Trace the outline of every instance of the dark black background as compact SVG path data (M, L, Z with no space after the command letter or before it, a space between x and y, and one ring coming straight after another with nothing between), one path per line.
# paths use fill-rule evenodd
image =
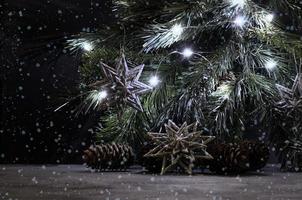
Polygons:
M77 162L80 158L80 152L91 143L91 133L89 129L95 125L97 119L95 115L75 117L68 109L54 113L55 108L63 103L57 100L67 91L71 91L77 87L79 80L78 67L80 63L80 55L71 55L63 52L65 39L82 31L92 31L98 27L102 27L104 23L110 23L112 18L105 0L5 0L1 5L0 56L1 97L0 109L1 113L0 124L0 162L35 163L50 163Z

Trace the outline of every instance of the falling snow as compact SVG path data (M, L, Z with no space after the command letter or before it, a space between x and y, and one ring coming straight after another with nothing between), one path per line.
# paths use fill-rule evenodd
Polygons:
M163 176L148 173L140 166L135 166L125 172L97 172L82 165L64 165L64 163L81 163L82 152L92 144L95 131L92 127L99 119L99 115L89 117L85 116L76 117L72 105L57 112L53 112L77 90L80 80L78 72L79 58L75 55L69 55L62 41L70 36L80 32L93 32L101 23L112 23L112 16L105 16L109 13L108 6L102 1L64 1L54 0L40 1L27 0L25 4L15 0L6 0L5 4L0 2L0 12L1 16L0 27L1 46L0 59L0 162L6 164L0 164L0 199L9 200L26 199L30 200L41 199L85 199L128 200L197 199L225 200L230 199L301 199L302 193L301 181L302 177L300 173L284 173L279 170L280 165L269 165L265 168L244 176L236 175L226 176L210 175L208 171L192 176L170 174ZM266 142L269 136L269 131L256 129L262 123L258 120L252 120L249 132L254 133L253 137ZM195 56L195 49L186 49L180 51L188 60ZM238 18L234 21L241 29L249 24L245 18ZM177 37L185 32L184 27L177 25L172 31ZM51 165L7 165L7 163L51 163ZM300 28L288 23L284 28L292 32L297 32ZM161 82L157 76L151 80L151 85L158 86ZM276 69L278 63L270 62L266 67L270 70ZM279 151L279 146L271 146L270 151L274 153ZM233 1L234 5L239 3L240 7L244 7L244 1ZM278 17L289 16L288 12L276 14ZM144 1L146 6L150 5L153 1ZM104 29L111 30L110 26L105 24ZM281 127L286 128L287 124L282 122ZM276 162L278 158L272 157L272 162ZM285 84L290 88L292 82ZM249 168L249 163L244 164Z

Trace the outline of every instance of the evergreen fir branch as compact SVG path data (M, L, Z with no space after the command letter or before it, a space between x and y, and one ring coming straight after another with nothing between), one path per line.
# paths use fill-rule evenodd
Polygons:
M202 105L200 94L196 94L190 93L188 91L182 95L179 95L175 97L167 104L165 106L162 110L162 111L157 117L157 119L154 125L153 129L158 129L163 126L163 125L167 120L168 119L173 119L176 123L189 122L196 120L200 122L204 122L205 121L205 117L204 117L202 108L203 104Z
M300 58L302 55L302 42L299 35L294 34L285 32L280 29L276 28L272 28L268 30L263 30L255 29L254 34L258 36L260 40L266 43L276 47L284 50L290 54L299 56Z
M177 90L175 94L167 103L162 109L158 115L155 122L153 129L157 130L169 119L173 120L175 123L180 124L184 122L190 123L196 121L206 126L206 117L204 112L207 104L207 99L213 86L211 81L209 81L208 76L206 72L207 68L199 63L199 71L192 73L184 78L185 82L183 82L181 86L185 88L181 90Z
M127 143L133 146L137 144L142 144L145 140L146 133L149 129L148 117L145 113L137 111L133 109L127 109L121 117L116 114L112 114L102 119L101 120L103 127L97 135L98 140L108 142L114 141L120 143Z
M301 17L302 13L302 9L301 2L298 0L280 0L278 1L270 0L268 5L277 10L283 11L283 12L287 13L292 16L292 17L297 19L297 18Z
M83 55L83 62L79 69L81 77L82 82L88 85L92 84L103 77L101 77L100 61L105 62L114 62L116 57L118 57L119 53L119 49L111 48L110 49L106 48L98 48L93 51L90 52Z
M216 5L222 2L220 0L192 1L183 0L177 1L172 0L164 1L163 0L147 2L143 0L115 0L114 3L116 6L115 10L121 15L121 19L126 23L130 21L137 23L142 22L145 26L147 23L145 22L152 22L154 19L159 20L171 20L177 15L185 10L190 10L193 8L206 8L212 5Z
M273 10L287 8L294 11L295 15L299 16L301 5L297 5L294 0L268 1L264 4L250 0L240 9L236 6L231 6L229 1L221 0L192 1L182 0L177 1L169 0L147 1L141 0L114 0L116 17L118 22L109 29L102 30L94 34L83 34L82 37L96 45L96 50L85 54L81 73L86 84L90 84L101 78L98 72L99 61L114 62L115 53L119 51L120 46L124 46L128 58L134 63L146 63L146 70L143 76L145 78L155 74L160 76L163 84L150 95L145 96L143 100L144 113L140 113L129 108L121 115L109 113L102 120L104 126L97 137L109 141L127 142L134 145L138 141L143 142L147 130L159 130L169 118L179 124L198 121L211 129L212 133L223 139L241 135L248 120L255 114L264 118L271 114L270 109L278 97L275 82L284 83L292 71L291 66L295 66L294 57L302 57L302 42L299 36L287 33L277 24L277 20L273 22L264 18ZM194 55L187 60L182 58L182 53L178 50L189 44L194 48ZM242 14L246 21L243 27L233 21ZM77 47L84 41L80 40L71 45ZM97 107L97 102L90 101L88 105ZM273 60L273 66L267 66ZM280 113L285 111L280 109Z
M196 39L198 40L201 39L203 34L215 30L225 32L225 28L228 26L229 22L225 16L221 14L225 6L223 5L215 5L215 10L211 7L209 8L205 6L195 5L186 10L184 10L173 18L172 20L166 22L153 24L152 26L143 31L145 35L141 36L146 40L143 46L145 51L148 52L153 50L157 50L161 48L168 48L177 42ZM178 25L181 33L174 33L176 25L177 27ZM209 15L213 17L209 21Z
M274 84L263 76L256 74L250 73L250 74L238 77L236 80L229 81L220 86L212 95L213 100L216 99L216 103L213 103L213 106L218 105L217 107L213 108L210 114L213 118L212 124L215 132L222 137L225 133L229 133L235 130L229 129L232 127L239 128L239 132L244 129L246 116L250 116L253 111L259 107L259 106L263 108L273 103L277 92ZM234 126L236 122L238 126ZM262 110L265 112L265 109Z

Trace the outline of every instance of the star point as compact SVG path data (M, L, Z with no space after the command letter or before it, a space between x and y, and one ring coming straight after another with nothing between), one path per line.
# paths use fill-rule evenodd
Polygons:
M206 136L202 135L203 131L197 131L197 122L189 125L185 122L180 127L176 125L173 121L169 120L167 124L164 125L166 133L155 133L149 132L148 134L156 145L155 148L151 149L144 157L162 157L162 168L161 173L162 175L171 169L177 166L181 167L187 174L192 174L192 169L194 165L194 161L197 159L212 159L212 157L206 150L208 143L216 138L213 136Z

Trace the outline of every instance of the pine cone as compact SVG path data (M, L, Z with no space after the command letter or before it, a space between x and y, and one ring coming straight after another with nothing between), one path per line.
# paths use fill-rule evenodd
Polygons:
M209 167L212 172L228 174L229 173L233 174L236 173L243 173L249 171L254 171L263 168L268 160L269 156L269 148L263 143L247 141L244 141L238 144L213 144L208 147L208 152L215 158L208 163Z
M210 145L208 148L208 152L212 155L214 159L209 161L209 166L210 171L215 172L220 174L237 173L242 173L248 171L249 167L249 154L247 150L248 149L243 149L237 144L213 144L215 145Z
M244 148L248 147L249 155L249 171L256 171L261 169L264 167L265 167L270 155L269 148L266 144L258 142L252 141L245 141L241 143L241 147Z
M296 138L293 140L286 140L285 142L285 146L283 146L280 157L281 163L281 169L282 171L295 172L302 172L302 142L300 138Z
M289 172L302 172L302 154L300 153L291 152L291 155L287 154L283 157L281 168L282 171Z
M107 170L124 170L128 168L129 166L133 164L134 159L134 155L131 147L127 145L112 143L114 144L107 144L92 146L88 149L84 151L84 153L83 158L88 167L102 171Z

